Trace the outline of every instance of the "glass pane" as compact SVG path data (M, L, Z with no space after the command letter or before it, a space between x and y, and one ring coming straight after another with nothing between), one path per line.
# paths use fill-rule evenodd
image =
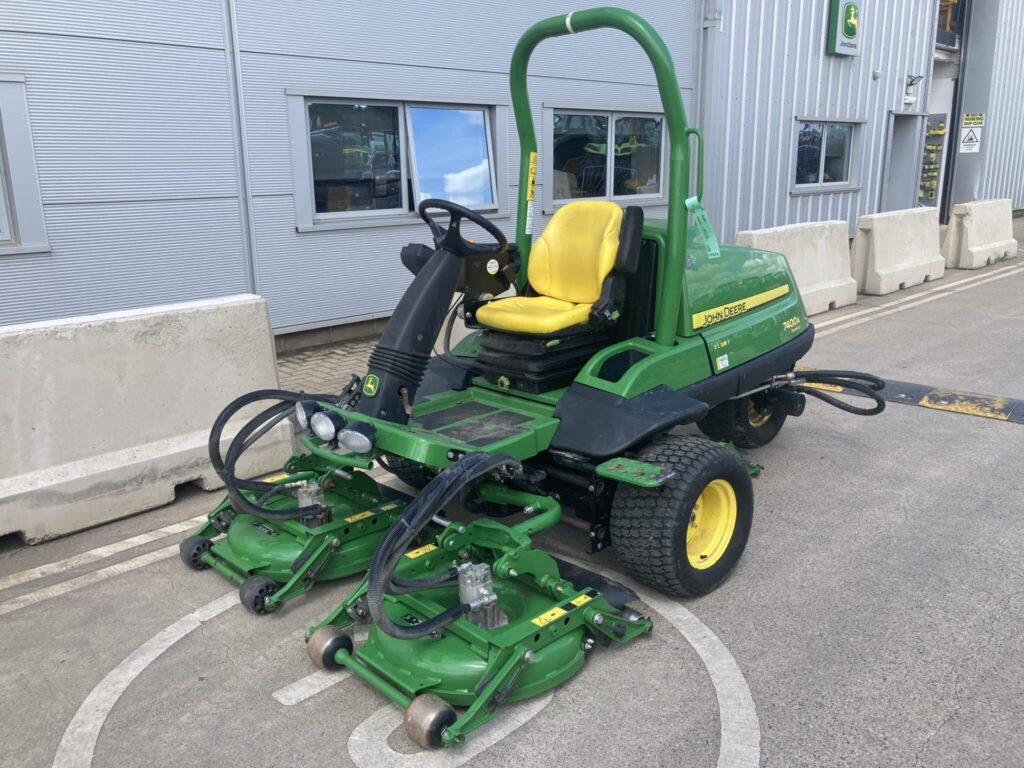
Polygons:
M310 144L314 185L315 211L319 213L401 209L401 173L398 107L354 104L311 103L309 109Z
M614 191L614 196L659 194L661 190L661 161L662 117L622 117L615 120Z
M801 123L799 129L795 184L812 184L820 182L819 174L821 161L822 130L823 126L819 123Z
M439 198L467 206L488 206L494 204L495 198L491 177L490 152L485 124L487 115L485 109L465 109L422 107L409 108L413 155L418 185L418 202L430 198Z
M609 119L607 115L555 113L553 117L553 200L606 196L607 150Z
M834 183L847 182L849 178L849 161L852 130L852 126L848 124L829 124L826 129L825 154L823 170L823 183Z

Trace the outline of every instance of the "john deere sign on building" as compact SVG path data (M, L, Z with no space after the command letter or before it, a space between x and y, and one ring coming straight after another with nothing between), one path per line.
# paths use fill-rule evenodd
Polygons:
M860 4L859 0L831 0L828 33L827 50L829 54L838 55L855 56L859 55L861 21Z

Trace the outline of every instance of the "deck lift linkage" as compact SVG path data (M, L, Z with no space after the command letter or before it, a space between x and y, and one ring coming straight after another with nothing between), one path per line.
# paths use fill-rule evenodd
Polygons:
M324 670L345 667L406 710L406 731L422 747L457 746L505 703L535 696L572 677L596 643L625 643L651 631L651 621L629 605L638 596L626 587L534 548L533 536L561 520L566 507L588 531L591 552L614 544L619 564L635 578L673 596L700 596L722 584L743 553L752 522L753 492L746 464L723 442L754 449L773 439L788 416L801 415L807 393L852 413L872 415L884 409L881 379L852 371L794 371L814 338L787 261L779 254L718 244L703 208L703 138L687 124L673 62L661 37L634 12L600 7L545 19L527 30L514 49L510 75L513 107L521 148L516 243L479 212L442 200L425 200L417 207L435 242L403 248L402 262L415 276L369 358L368 370L334 396L267 390L241 397L224 409L210 435L210 457L227 487L227 497L180 547L190 568L212 568L240 585L242 601L255 613L270 611L321 581L369 570L353 593L307 634L307 653ZM637 41L654 66L669 141L667 221L644 221L643 210L606 201L574 201L561 207L533 242L537 146L527 89L527 62L541 40L603 28L619 29ZM302 448L274 478L241 479L236 464L250 446L290 414L301 431ZM413 499L377 483L365 473L376 461L420 492ZM244 407L270 402L236 434L222 458L222 430ZM457 311L472 332L452 349L449 342ZM469 241L460 230L465 221L480 226L495 242ZM356 649L348 628L372 621L368 639ZM688 197L692 139L698 149L695 195ZM840 399L826 390L841 390L873 400L867 408ZM457 504L475 517L457 523L444 509ZM447 318L443 354L432 353ZM695 423L707 438L678 432ZM687 236L689 214L699 230ZM496 299L514 284L516 296Z

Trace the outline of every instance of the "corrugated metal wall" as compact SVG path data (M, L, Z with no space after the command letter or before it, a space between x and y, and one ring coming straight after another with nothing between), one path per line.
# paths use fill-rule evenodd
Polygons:
M447 4L442 12L398 3L399 12L388 11L388 2L353 12L351 4L321 0L304 4L302 13L281 13L281 7L256 0L238 0L237 14L260 292L267 297L276 329L294 329L390 314L411 278L397 258L402 244L429 241L429 233L422 223L343 230L296 232L293 202L293 163L308 159L292 157L287 132L286 89L301 89L308 93L373 95L394 100L464 99L466 103L509 104L508 67L514 45L527 26L562 10L542 0L498 4L461 0ZM652 70L640 48L619 32L601 31L544 42L531 61L531 89L538 134L542 102L603 107L610 104L640 110L661 110ZM693 89L696 80L697 0L670 4L655 0L632 0L620 3L647 18L669 42L683 88ZM494 219L510 237L513 233L519 149L511 113L507 112L508 147L496 171L507 187L510 215ZM652 207L650 215L663 215L663 208ZM538 200L545 180L538 178Z
M226 59L222 3L205 0L185 0L170 5L117 0L100 3L70 3L59 0L1 0L0 5L0 69L24 75L51 254L0 255L0 325L233 293L247 290L247 273L239 208L235 142Z
M979 199L1012 198L1014 209L1024 209L1024 85L1024 0L1000 0L994 45L996 53L991 76L991 87L982 144L984 154L982 170L979 181ZM972 37L968 45L976 43ZM990 40L980 44L993 44Z
M848 220L853 228L859 215L878 210L890 114L916 111L901 104L907 74L926 75L917 92L926 95L930 76L937 9L936 0L861 0L862 49L859 57L830 56L825 54L829 2L825 0L767 0L755 3L738 0L720 0L712 5L723 11L721 25L708 29L704 36L703 109L701 125L708 140L705 203L722 238L729 242L737 231L819 220ZM859 191L793 195L790 190L795 168L797 116L862 121L852 162L860 187Z

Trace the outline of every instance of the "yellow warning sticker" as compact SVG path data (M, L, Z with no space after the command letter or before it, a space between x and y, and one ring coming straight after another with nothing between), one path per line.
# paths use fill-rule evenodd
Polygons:
M526 198L529 202L535 200L535 186L537 170L537 152L531 152L529 156L528 171Z
M428 544L406 553L405 557L412 559L418 558L439 548L434 544Z
M353 523L373 516L373 512L368 510L345 518L344 521L347 523Z
M399 505L393 502L380 507L379 510L383 512L389 511L398 507Z
M264 477L262 481L269 482L276 482L284 479L288 477L289 473L285 472L281 472Z
M578 607L583 605L589 602L593 599L590 595L585 594L581 594L569 602Z
M692 314L692 326L694 330L715 324L739 315L782 296L786 295L791 291L788 283L738 301L732 302Z
M998 420L1008 420L1012 405L1004 398L951 390L935 389L928 393L919 401L919 405L928 408Z
M565 615L566 611L560 607L556 607L532 619L532 623L540 627L543 627Z

